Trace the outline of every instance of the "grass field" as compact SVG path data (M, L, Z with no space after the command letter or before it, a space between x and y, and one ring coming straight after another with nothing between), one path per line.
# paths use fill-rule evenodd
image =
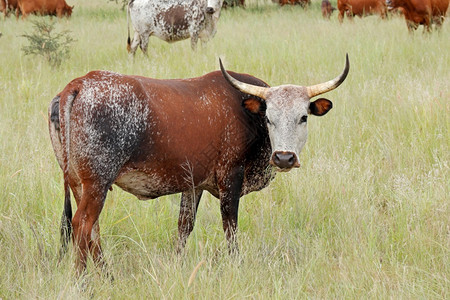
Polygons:
M268 1L248 0L246 9L230 9L222 12L216 36L202 49L192 53L189 40L171 45L151 37L148 60L138 51L134 62L129 60L126 50L127 29L125 12L116 4L102 0L67 1L76 7L71 19L57 20L56 30L70 30L75 41L70 56L59 68L51 68L44 59L24 55L20 48L28 42L21 35L32 31L32 16L26 21L12 19L0 20L0 128L0 299L198 299L300 299L305 298L352 299L450 299L450 199L449 194L450 133L450 21L446 21L440 33L423 34L421 29L409 36L404 19L396 17L384 21L374 16L338 24L336 11L329 22L322 19L318 0L306 11L298 7L279 7ZM179 194L143 202L117 188L109 193L100 221L103 247L115 280L112 284L91 264L84 279L75 278L73 255L67 255L58 265L59 223L63 205L62 175L52 151L47 128L47 107L51 100L71 80L95 69L103 69L158 78L183 78L199 76L218 69L218 57L222 58L227 69L252 74L273 85L288 83L310 85L334 78L343 70L346 52L350 59L350 72L346 81L336 90L325 95L334 102L333 111L321 118L310 118L308 142L300 157L302 168L278 176L267 189L243 197L240 203L238 242L241 250L239 258L229 257L222 228L218 201L208 194L203 196L194 230L188 241L185 256L180 259L175 253Z

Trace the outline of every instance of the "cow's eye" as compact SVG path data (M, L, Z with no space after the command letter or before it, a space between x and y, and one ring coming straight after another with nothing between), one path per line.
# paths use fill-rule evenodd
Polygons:
M302 123L306 123L307 121L308 116L307 115L303 115L301 118L299 123L301 124Z

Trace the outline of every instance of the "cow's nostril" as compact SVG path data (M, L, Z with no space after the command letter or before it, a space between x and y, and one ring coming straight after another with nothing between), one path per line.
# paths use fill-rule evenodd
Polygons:
M291 152L284 152L278 151L273 154L273 163L278 167L282 169L289 169L297 165L297 163L296 165L297 159L295 153Z
M206 11L208 14L213 14L214 12L214 8L212 7L208 7L207 6Z
M273 160L276 165L278 165L280 163L280 159L277 152L276 154L275 152L274 157L274 159Z

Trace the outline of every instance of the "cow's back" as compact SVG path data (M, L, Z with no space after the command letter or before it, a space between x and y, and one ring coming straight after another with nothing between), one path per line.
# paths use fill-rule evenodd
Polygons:
M370 14L375 13L383 15L386 13L386 5L383 0L338 0L338 9L341 11L346 11L346 10L350 11L355 15L361 16Z
M26 15L32 13L38 12L40 13L44 12L44 8L47 11L52 12L56 10L56 1L58 0L18 0L18 4L22 12L22 14Z

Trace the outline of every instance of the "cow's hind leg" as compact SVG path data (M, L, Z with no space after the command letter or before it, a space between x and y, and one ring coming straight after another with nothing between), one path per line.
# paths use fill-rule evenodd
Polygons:
M145 34L141 36L140 45L140 47L142 51L145 56L148 56L147 52L149 39L151 35Z
M72 222L74 243L78 257L76 267L79 276L86 268L88 252L91 252L94 260L98 264L103 265L101 248L99 238L99 232L98 221L105 199L108 188L108 186L92 181L82 183L82 197Z
M99 220L97 219L93 226L91 234L91 243L89 247L94 262L96 266L100 267L103 271L105 271L107 276L112 280L113 278L112 276L107 269L107 265L104 259L103 252L101 247L100 238L100 233Z
M130 54L130 57L134 57L136 51L138 46L140 45L140 36L138 32L135 32L134 35L133 39L127 48Z
M441 29L443 24L444 18L443 16L437 15L439 16L434 16L433 19L433 23L435 24L436 30L440 32Z
M386 7L381 7L380 10L380 15L381 19L385 20L386 18L387 20L388 14L387 16L387 11Z
M61 232L61 240L60 261L63 256L67 251L67 249L72 230L72 207L70 201L70 195L65 195L65 199L63 213L62 213L60 230ZM81 200L82 190L81 184L78 178L72 174L75 174L70 171L69 180L69 186L70 186L77 204L77 207Z
M433 18L429 17L425 18L424 25L424 29L423 33L431 33L432 25L431 23L432 19Z
M182 193L180 207L180 212L178 222L178 227L179 237L177 247L177 252L181 253L185 246L186 241L193 229L197 212L198 207L203 190L191 189L193 190L187 191Z

